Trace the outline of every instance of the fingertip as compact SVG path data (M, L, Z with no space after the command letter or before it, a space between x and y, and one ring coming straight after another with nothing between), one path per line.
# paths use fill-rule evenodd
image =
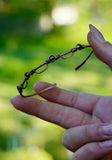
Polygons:
M12 105L17 109L20 107L23 102L23 98L24 99L22 96L18 95L14 97L11 97L9 100Z
M35 82L33 89L34 87L35 92L37 93L46 88L50 87L51 85L51 84L46 82L40 81L36 83Z
M40 100L36 99L37 98L29 97L25 98L19 95L17 96L16 96L10 99L11 104L18 110L19 110L28 114L35 115L38 109L37 110L37 106L41 103Z
M29 107L34 100L35 99L31 97L25 98L19 95L16 96L11 98L10 97L10 101L13 106L17 109L23 111L27 110L28 106L29 104Z
M72 135L71 130L72 129L69 129L65 131L62 138L62 142L65 147L71 151L75 151L75 150L73 146L71 140L72 142L71 137L71 133Z
M18 96L13 97L12 96L9 100L12 105L14 105L18 104L18 98L19 100L21 96L20 95L16 95Z
M35 91L39 90L39 88L41 84L41 82L36 82L33 87L33 88Z
M98 41L91 31L89 31L87 35L87 38L88 42L93 48L94 50L94 46L99 45L102 43Z
M87 39L90 45L92 45L92 43L94 36L92 32L92 28L94 27L90 24L89 25L89 31L87 35Z
M90 30L87 35L87 39L89 43L92 47L93 51L96 56L96 57L109 66L109 67L112 71L112 44L110 44L107 40L106 42L102 34L98 29L91 25L89 26Z
M90 45L92 41L92 34L90 30L87 35L87 39L89 43Z
M67 144L67 139L69 136L69 131L68 130L70 129L66 130L63 134L62 138L62 142L65 147L69 144Z
M99 31L100 30L95 27L95 26L92 25L91 24L89 25L89 29L90 29L89 35L90 35L90 38L92 38L92 40L94 40L94 41L98 41L98 42L103 43L105 42L105 40L103 34ZM89 37L88 37L89 38ZM91 40L91 39L90 40Z

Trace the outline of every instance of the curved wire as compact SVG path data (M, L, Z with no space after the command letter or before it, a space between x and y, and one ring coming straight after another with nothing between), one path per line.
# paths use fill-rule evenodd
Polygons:
M48 70L48 64L52 63L59 59L59 58L64 59L66 59L72 57L76 51L81 50L88 47L92 47L89 45L85 45L77 44L75 48L73 48L70 50L64 53L55 55L50 55L46 61L30 71L31 72L27 72L24 74L25 78L24 76L24 81L22 82L23 83L17 86L18 91L22 97L29 97L34 96L38 94L40 94L44 92L49 90L50 89L54 88L57 85L55 84L50 87L46 88L42 90L37 93L34 93L30 95L25 96L23 95L23 91L26 87L27 89L28 83L28 79L29 81L30 75L31 77L34 73L39 74L43 73L47 68ZM92 50L85 60L79 65L76 68L77 71L89 58L92 55L93 51L94 50ZM38 73L38 70L44 66L46 65L46 67L40 71ZM66 57L63 57L69 54L70 53L72 54Z

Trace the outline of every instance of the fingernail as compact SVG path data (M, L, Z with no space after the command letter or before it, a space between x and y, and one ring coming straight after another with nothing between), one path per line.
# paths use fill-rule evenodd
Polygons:
M112 123L111 125L103 126L102 125L99 129L100 134L104 136L111 136L112 138Z
M99 145L103 148L112 148L112 140L108 140L108 141L99 142Z
M97 40L102 43L106 41L105 40L103 36L99 30L97 28L90 24L89 27L90 31Z

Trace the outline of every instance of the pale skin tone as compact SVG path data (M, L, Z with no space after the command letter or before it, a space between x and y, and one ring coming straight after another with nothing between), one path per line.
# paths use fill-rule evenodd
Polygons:
M95 95L84 93L75 92L66 90L56 87L52 88L52 89L40 94L46 101L40 100L36 98L32 97L28 98L22 98L20 95L12 98L11 101L15 108L26 113L30 114L50 122L54 123L67 129L63 136L63 143L65 147L73 152L73 160L112 160L112 96L105 96ZM112 45L108 42L106 42L101 34L97 29L92 26L90 26L91 31L88 34L88 41L92 47L95 55L103 62L108 65L112 71ZM51 84L44 82L39 82L34 85L34 90L37 92L47 87L51 86ZM109 126L107 127L100 127L102 126Z

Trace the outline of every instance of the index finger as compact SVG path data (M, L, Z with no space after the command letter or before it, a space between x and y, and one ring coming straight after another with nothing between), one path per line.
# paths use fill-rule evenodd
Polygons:
M89 94L87 93L75 92L63 89L56 87L55 87L50 90L49 90L46 92L41 93L40 96L44 98L49 101L63 105L68 106L74 108L76 108L87 113L91 114L93 111L94 107L97 103L99 100L101 96L97 95ZM39 91L43 89L51 86L51 84L46 82L37 82L34 86L34 90L38 93Z
M56 124L65 128L69 128L90 123L92 123L92 117L89 115L77 109L73 109L69 107L58 104L52 102L40 100L36 98L31 97L25 98L24 98L19 95L20 96L13 97L11 100L11 102L15 108L19 110L28 114L33 115L42 119Z

